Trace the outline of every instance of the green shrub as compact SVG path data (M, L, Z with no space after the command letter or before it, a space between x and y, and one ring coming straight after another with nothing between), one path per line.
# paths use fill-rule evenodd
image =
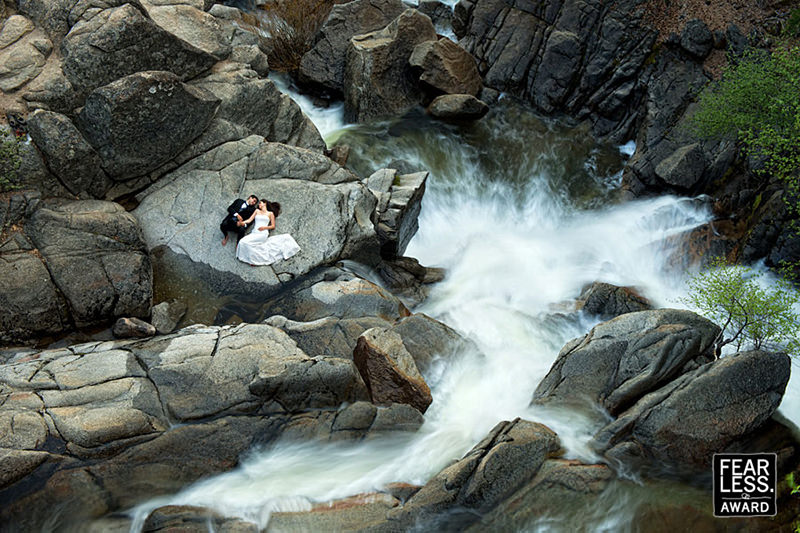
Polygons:
M299 67L302 57L312 46L314 37L327 18L333 5L333 0L273 0L260 7L263 12L260 17L259 27L267 33L271 51L268 55L270 69L285 72L296 71Z
M725 69L721 80L707 88L700 96L698 110L692 118L691 123L696 134L704 138L724 137L732 133L737 134L746 153L763 162L763 168L759 172L767 177L775 177L787 183L790 196L795 197L800 190L798 171L800 167L800 73L800 46L783 44L770 53L760 50L750 50L734 64Z
M15 136L5 131L0 130L0 192L4 192L16 188L18 181L18 172L21 162L19 142Z
M746 348L759 349L784 349L791 354L797 354L800 347L800 316L793 308L800 300L800 296L787 281L779 278L770 288L765 288L757 282L762 274L748 267L739 265L728 266L720 257L712 262L710 267L688 280L689 294L683 301L697 309L700 313L721 326L722 330L715 342L715 351L718 355L724 345L734 342L738 349Z

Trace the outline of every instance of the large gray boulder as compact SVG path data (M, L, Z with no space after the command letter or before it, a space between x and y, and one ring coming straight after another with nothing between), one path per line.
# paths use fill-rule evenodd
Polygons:
M302 82L321 86L339 93L344 92L345 56L351 37L382 29L408 8L399 0L355 0L350 2L335 5L319 32L312 47L302 58L299 70L299 77Z
M791 372L790 358L785 354L754 351L728 356L699 368L646 395L597 433L590 444L594 449L616 463L642 470L652 475L665 475L706 473L710 467L714 453L723 452L730 446L757 430L770 418L780 403ZM775 451L771 448L751 451Z
M418 104L421 98L421 92L416 78L408 62L416 44L437 40L437 34L430 19L416 10L408 9L382 30L353 37L347 50L344 80L345 116L352 121L363 122L378 118L402 115Z
M110 185L109 177L102 168L101 158L68 117L54 112L38 110L27 117L28 131L33 141L41 151L50 170L71 193L77 195L89 195L96 198L102 198Z
M190 79L210 68L217 61L216 57L193 46L161 28L132 5L126 4L121 6L103 10L87 21L79 21L65 37L62 46L64 58L64 73L77 92L84 95L94 89L136 72L155 70L172 72L182 80Z
M215 97L207 92L182 83L176 74L160 71L132 74L95 90L87 98L79 116L78 123L86 138L99 154L106 172L115 180L121 181L139 176L157 168L179 154L187 145L204 131L210 122L219 103Z
M377 239L370 219L376 200L358 178L320 153L266 141L261 136L251 136L236 142L226 143L188 162L163 178L141 196L142 200L134 213L140 222L149 250L164 246L192 260L196 264L197 274L228 291L266 295L276 291L282 283L308 273L318 267L349 257L371 262L377 250ZM250 194L282 203L283 209L273 233L290 233L301 247L301 252L288 260L257 268L235 260L235 246L222 246L219 225L231 200Z
M475 60L472 56L457 44L447 38L441 38L437 41L429 41L421 43L415 47L409 59L411 65L421 70L419 80L432 87L436 92L448 94L469 94L473 96L477 96L483 85Z
M243 127L250 134L259 135L270 141L297 146L321 152L325 150L326 146L315 126L292 99L280 91L271 80L258 78L254 71L247 69L239 69L214 72L189 84L203 89L221 101L215 117Z
M572 340L563 347L547 376L541 381L534 394L534 403L544 404L599 405L615 415L628 408L646 394L672 381L682 374L713 359L713 347L720 328L706 319L689 311L667 309L625 314L596 326L584 337Z

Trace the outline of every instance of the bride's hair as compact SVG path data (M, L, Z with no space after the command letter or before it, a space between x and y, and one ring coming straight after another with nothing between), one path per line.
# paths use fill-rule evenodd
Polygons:
M267 209L268 211L272 212L275 217L277 218L281 212L281 206L278 202L274 202L266 201Z

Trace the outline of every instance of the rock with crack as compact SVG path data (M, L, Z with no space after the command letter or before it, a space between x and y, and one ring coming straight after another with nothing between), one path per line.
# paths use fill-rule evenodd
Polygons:
M72 318L78 327L101 324L117 316L148 316L152 298L152 268L139 225L134 217L117 204L98 201L58 201L54 200L38 208L26 224L25 231L45 261L53 280L68 304Z
M0 335L5 341L30 342L42 336L61 333L73 328L105 324L119 316L147 316L152 298L152 268L137 221L120 206L109 202L54 200L39 202L19 192L12 196L7 208L10 226L0 243L0 268L3 272L0 288L0 301L4 311L0 320Z
M282 283L308 273L320 266L348 257L372 263L377 249L377 239L370 219L376 200L355 175L336 164L322 154L282 144L266 142L261 136L251 136L239 141L226 143L188 162L163 178L142 195L142 201L134 212L141 224L150 251L163 245L195 262L197 273L216 285L224 286L226 292L235 291L265 296L275 292ZM269 266L254 268L236 260L234 246L221 247L222 234L218 226L231 199L250 194L282 203L283 210L274 233L290 233L300 245L302 251L292 258Z
M50 170L71 193L77 195L88 194L97 198L103 198L111 183L109 178L103 169L101 158L68 117L58 113L41 110L37 110L29 116L27 120L29 133L33 141L41 151Z
M382 29L408 8L399 0L356 0L342 4L334 5L328 18L315 38L314 45L302 58L298 74L301 82L323 87L336 93L343 93L345 88L344 81L346 51L352 37Z
M169 72L152 71L132 74L95 90L87 98L78 118L78 124L84 135L100 156L105 170L117 182L137 177L157 168L177 155L207 128L219 104L219 100L210 93L182 83L176 75Z
M433 24L428 17L413 9L408 9L382 30L353 37L347 50L344 84L345 117L356 122L364 122L378 118L402 115L420 103L421 93L417 79L408 63L415 46L426 41L435 41L437 37Z
M713 454L724 452L738 441L758 430L774 413L781 401L790 373L790 360L786 354L752 351L725 357L687 373L644 396L596 434L589 445L613 462L654 476L693 475L707 472L711 465ZM767 451L750 449L749 452Z
M242 454L256 444L266 444L281 436L291 439L349 440L371 438L397 431L414 431L422 424L422 415L410 406L393 404L382 408L366 402L366 388L352 360L328 356L308 357L286 333L269 324L250 324L233 327L195 326L152 339L94 342L45 351L24 351L11 354L0 368L0 457L0 487L8 496L0 513L3 523L28 530L39 528L48 517L46 513L29 513L30 504L55 505L70 494L70 517L81 523L156 495L174 492L198 478L234 468Z
M44 34L41 30L37 30L29 19L19 15L13 15L4 21L0 29L0 91L7 93L13 92L37 77L43 70L48 57L53 49L53 44Z
M403 505L389 512L385 527L399 530L413 525L417 527L424 524L450 530L462 530L479 518L481 514L494 508L532 480L549 458L557 457L561 452L559 439L547 426L519 419L501 422L479 443L461 459L438 473Z
M704 318L689 311L665 309L625 314L596 326L584 337L572 340L563 347L551 369L535 390L533 402L540 404L600 405L614 416L628 408L645 395L672 381L679 376L713 359L713 346L720 328Z
M70 83L80 95L86 95L94 89L136 72L156 70L172 72L182 80L190 79L207 70L218 61L213 55L197 48L163 29L130 4L103 10L87 21L81 21L74 25L64 39L62 46L64 61L63 70Z

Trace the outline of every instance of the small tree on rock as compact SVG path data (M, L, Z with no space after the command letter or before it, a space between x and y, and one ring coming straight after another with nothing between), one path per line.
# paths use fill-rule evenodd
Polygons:
M734 342L738 350L743 348L762 349L783 349L790 354L800 353L800 314L794 309L800 297L790 283L779 277L768 289L758 282L763 273L742 265L727 265L719 258L712 262L711 267L697 274L688 281L689 293L682 301L697 309L703 315L720 325L722 329L715 342L715 356L719 356L723 347Z

